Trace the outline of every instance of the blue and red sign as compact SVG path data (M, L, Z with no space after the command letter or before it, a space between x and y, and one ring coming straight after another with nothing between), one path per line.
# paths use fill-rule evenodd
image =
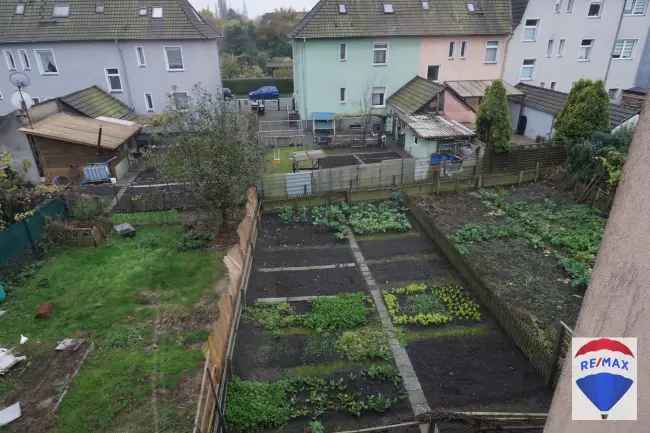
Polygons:
M636 339L630 338L573 338L573 419L585 420L602 419L636 419Z

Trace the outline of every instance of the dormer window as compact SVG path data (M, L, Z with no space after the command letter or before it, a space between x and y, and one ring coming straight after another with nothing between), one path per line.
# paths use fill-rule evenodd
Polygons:
M339 13L342 14L347 14L347 8L346 4L339 4L338 7Z
M429 10L429 2L427 1L422 1L422 6L423 10Z
M152 10L152 18L163 18L163 8L161 7L153 7Z
M25 4L23 3L19 3L16 5L15 14L18 15L24 15L25 9Z
M479 2L477 1L471 1L467 3L467 10L472 13L477 12L481 12L481 8Z
M385 14L392 14L394 13L394 9L393 4L389 3L384 3L383 8Z
M99 2L97 3L96 4L96 13L100 13L98 14L104 13L105 9L104 3L100 2Z
M70 6L66 4L55 4L53 11L53 16L56 17L68 17L70 12Z
M138 12L139 16L146 16L147 14L147 8L145 7L141 8L140 8Z

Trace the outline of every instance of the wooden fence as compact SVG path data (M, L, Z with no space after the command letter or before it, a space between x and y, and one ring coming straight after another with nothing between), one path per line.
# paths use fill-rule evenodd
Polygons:
M257 235L258 220L260 215L260 209L255 188L248 191L248 199L244 218L238 227L239 243L231 248L224 259L228 274L228 285L221 295L217 310L218 318L211 331L208 340L208 346L193 433L217 433L223 431L228 381L231 374L232 359L240 317L252 266L252 261Z

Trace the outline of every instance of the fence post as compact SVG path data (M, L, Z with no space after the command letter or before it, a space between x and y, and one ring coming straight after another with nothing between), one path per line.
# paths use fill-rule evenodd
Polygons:
M523 181L523 179L524 171L522 170L521 169L519 173L518 184L521 185Z
M440 190L440 173L438 170L436 177L436 194L439 194Z
M535 177L535 181L536 183L539 179L540 173L540 162L538 161L536 162Z
M483 185L483 181L482 174L481 172L478 176L477 187L479 189L481 189Z

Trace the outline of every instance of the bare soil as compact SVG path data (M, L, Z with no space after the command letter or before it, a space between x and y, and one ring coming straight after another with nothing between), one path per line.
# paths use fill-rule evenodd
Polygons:
M354 262L354 258L348 244L342 244L320 249L291 248L280 249L264 249L258 250L255 256L255 263L256 267L279 267L314 266L338 264Z
M431 240L421 237L416 238L394 239L358 241L359 245L366 260L381 259L402 255L427 254L437 252Z
M259 235L257 243L257 248L276 247L289 247L310 246L325 247L339 245L347 245L346 241L337 241L332 234L326 228L315 226L308 224L284 224L277 215L273 214L263 216L260 226Z

